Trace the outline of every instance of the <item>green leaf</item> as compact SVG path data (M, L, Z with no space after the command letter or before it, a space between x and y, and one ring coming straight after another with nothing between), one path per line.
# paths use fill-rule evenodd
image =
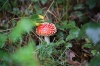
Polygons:
M91 41L87 38L85 38L86 43L91 43Z
M88 4L90 9L91 9L95 7L97 2L96 0L87 0L87 6Z
M72 47L72 44L68 42L65 44L67 50L69 47Z
M25 12L25 15L31 15L33 13L32 10L27 9L23 12Z
M50 45L49 44L46 48L47 54L50 56L53 50L52 51L52 46ZM45 50L44 49L44 51L45 51Z
M58 5L59 4L61 4L65 1L63 0L57 0Z
M0 49L0 59L2 59L4 61L9 63L10 62L11 62L10 56L7 51Z
M57 46L58 46L63 43L65 43L65 41L64 40L60 40L58 41L55 43L53 43Z
M41 0L42 4L45 4L47 1L48 0Z
M66 34L60 31L56 34L58 34L57 37L58 38L65 39L66 38Z
M74 6L74 10L83 9L86 7L82 4L78 4Z
M96 55L97 51L98 50L93 50L91 51L92 55Z
M21 38L22 36L22 34L27 33L29 33L31 31L34 24L33 21L29 20L31 19L25 18L23 18L18 22L16 27L14 27L14 29L10 32L9 37L12 41L15 41Z
M69 34L73 34L77 36L77 38L80 30L79 28L73 28L75 29L71 29L69 32Z
M0 34L0 48L2 48L5 44L7 37L6 35L2 34Z
M10 13L18 15L21 13L19 9L20 8L13 8L13 11Z
M35 53L36 53L35 50L35 46L34 42L29 42L27 46L20 48L17 50L12 54L12 58L15 62L20 63L21 63L21 66L39 66L39 64L36 58Z
M86 34L88 37L88 38L92 40L94 44L97 44L100 40L100 28L95 29L93 28L87 28L86 30Z
M100 66L100 54L99 54L94 58L92 58L90 62L90 66Z
M83 18L82 17L84 14L80 11L76 11L74 12L71 13L72 18L74 16L79 18Z
M18 22L17 27L21 27L23 31L28 32L32 30L33 24L33 22L29 19L27 18L23 18Z
M76 35L72 34L70 34L66 37L66 41L69 41L76 38Z
M67 21L62 22L62 25L59 27L61 28L64 30L67 26ZM63 27L61 27L61 26L62 26Z
M66 29L73 28L77 27L76 26L76 25L75 21L70 20L66 27Z
M67 28L67 21L63 21L60 25L58 24L56 24L56 27L61 30L65 30L63 29ZM61 28L61 26L62 26L62 27Z
M71 29L69 32L69 34L66 38L66 42L67 41L74 39L78 37L79 33L80 30L77 28L73 28L75 29Z
M7 36L14 42L22 37L22 34L23 32L21 27L16 27L10 32L11 33ZM20 29L19 30L19 28L20 28Z
M88 48L92 48L92 45L90 44L84 44L83 47Z
M41 22L41 21L38 15L36 14L32 14L29 19L34 22L36 22L34 24L37 22Z
M35 9L37 14L43 14L42 11L42 10L38 4L36 6L35 4Z
M65 30L64 29L63 27L60 27L60 25L56 24L56 28L61 30Z
M81 30L79 34L79 38L83 38L81 37L86 36L91 40L92 40L93 43L96 44L100 41L100 24L96 23L88 23L84 25L83 25Z
M80 11L76 11L75 13L77 17L81 18L84 14Z

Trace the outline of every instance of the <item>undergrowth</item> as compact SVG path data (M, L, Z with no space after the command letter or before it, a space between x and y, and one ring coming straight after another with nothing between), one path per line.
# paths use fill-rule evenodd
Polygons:
M89 1L83 0L48 0L12 0L2 0L4 1L0 1L1 5L0 3L0 66L72 66L70 65L79 66L90 66L99 66L99 60L100 55L99 50L99 46L100 36L99 38L100 32L100 23L99 25L100 20L100 16L99 9L100 1L98 0L87 0ZM36 34L36 29L38 25L39 24L44 22L46 22L55 24L57 31L53 36L50 36L50 44L48 44L45 42L43 37Z

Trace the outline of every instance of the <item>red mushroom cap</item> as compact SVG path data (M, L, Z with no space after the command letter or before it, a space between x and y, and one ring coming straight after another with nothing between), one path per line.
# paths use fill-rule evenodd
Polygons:
M46 23L41 23L36 29L36 33L41 36L49 36L54 34L54 32L55 34L57 30L56 29L55 25L51 23L48 23L44 22Z

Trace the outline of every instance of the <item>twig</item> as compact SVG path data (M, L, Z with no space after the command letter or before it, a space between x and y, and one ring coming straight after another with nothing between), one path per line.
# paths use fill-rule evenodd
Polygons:
M1 11L4 6L8 1L9 0L6 0L6 1L3 5L0 10Z
M11 28L12 29L0 30L0 32L3 32L8 31L13 29Z
M45 17L48 11L54 2L54 0L53 0L51 4L44 15L44 17Z

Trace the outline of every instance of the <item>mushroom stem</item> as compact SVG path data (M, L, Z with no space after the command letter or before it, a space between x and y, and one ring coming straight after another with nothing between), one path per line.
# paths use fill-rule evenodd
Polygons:
M50 43L50 39L49 36L45 36L44 39L47 43L48 45Z

